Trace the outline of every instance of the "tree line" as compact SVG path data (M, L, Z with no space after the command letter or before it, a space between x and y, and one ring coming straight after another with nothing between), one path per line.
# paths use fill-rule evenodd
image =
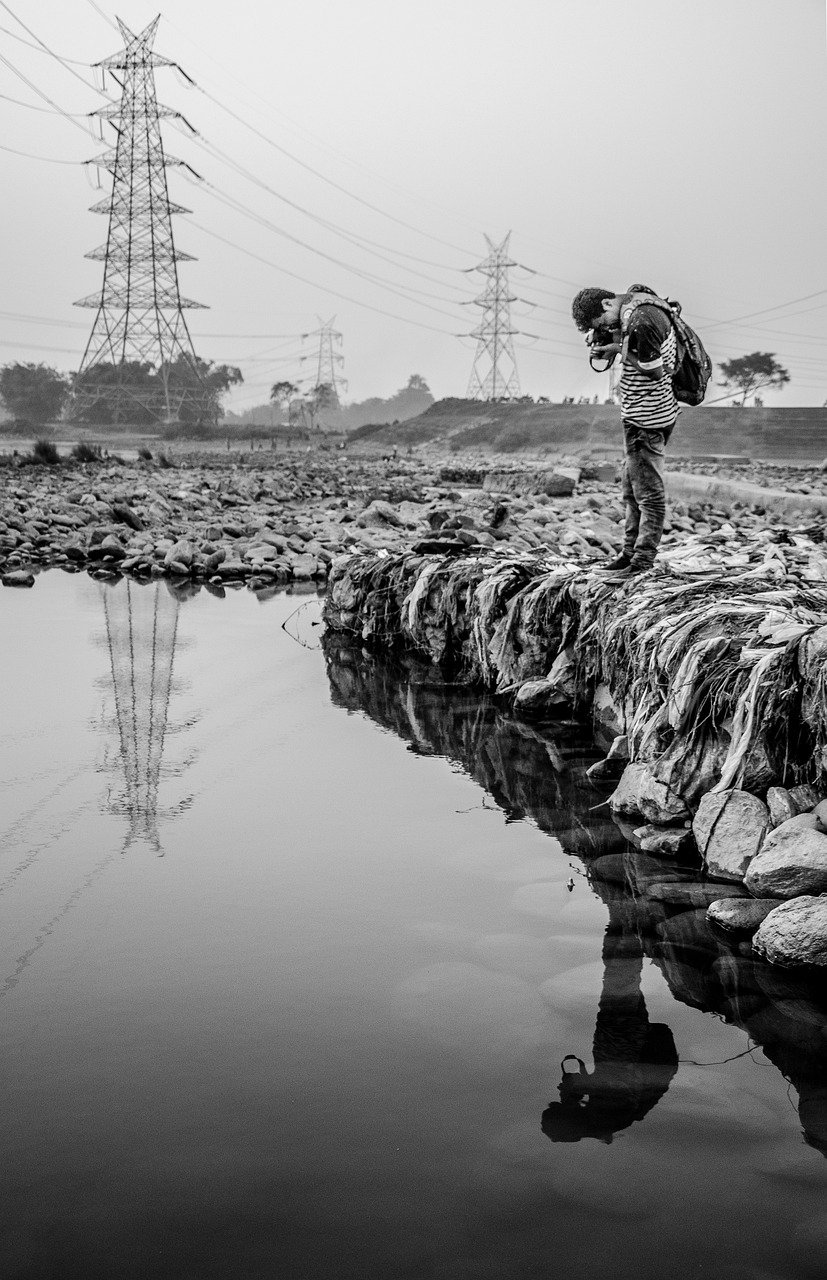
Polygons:
M217 423L222 414L222 396L244 380L239 368L196 358L196 365L180 359L166 367L165 378L150 363L133 361L117 365L102 363L81 375L65 373L45 364L15 362L0 366L0 397L15 426L21 429L59 421L70 407L73 422L104 426L113 423L105 392L116 383L129 391L129 425L151 425L161 420L158 404L176 402L178 419L184 424L201 425ZM345 431L371 421L403 420L425 410L434 399L423 376L413 373L405 387L387 400L377 398L349 406L341 406L332 384L321 384L305 392L291 381L277 381L271 388L270 403L279 411L285 424L315 429L321 424ZM721 385L739 406L764 403L760 393L767 389L780 390L791 381L789 373L771 353L757 351L720 363ZM197 386L201 393L194 402L182 393Z

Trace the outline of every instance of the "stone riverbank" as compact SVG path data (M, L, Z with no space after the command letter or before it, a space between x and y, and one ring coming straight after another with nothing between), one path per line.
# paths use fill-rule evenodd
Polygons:
M6 585L31 585L39 568L85 569L97 576L163 577L185 584L213 586L246 584L254 589L296 581L324 583L335 557L358 550L398 552L431 538L446 549L507 547L520 553L552 549L587 563L614 554L620 547L622 514L614 463L512 466L481 457L474 468L451 466L442 455L395 458L297 450L228 455L210 451L178 456L172 466L157 461L76 463L69 459L57 465L21 465L19 459L0 460L0 576ZM671 502L663 546L675 545L688 534L714 537L734 524L748 532L781 525L788 516L770 511L761 514L741 504L733 511L705 500Z
M623 771L609 804L645 852L669 859L695 845L708 880L739 887L734 898L724 889L709 907L710 921L736 939L752 937L754 951L778 965L827 966L827 697L827 563L821 545L805 533L727 525L712 533L694 533L665 548L655 571L621 586L607 585L588 563L559 549L464 546L450 534L439 552L427 538L406 554L356 554L333 564L324 611L328 629L370 649L416 651L451 679L485 688L509 700L519 715L539 720L588 711L609 753L594 774Z

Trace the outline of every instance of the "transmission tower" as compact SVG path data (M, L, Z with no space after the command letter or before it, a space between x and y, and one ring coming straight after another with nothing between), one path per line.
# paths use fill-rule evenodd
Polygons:
M318 339L318 349L315 358L309 355L300 357L301 361L316 358L316 376L314 387L318 388L323 386L331 388L329 405L326 407L337 408L341 407L339 389L347 390L347 381L337 372L337 366L342 366L345 358L333 349L342 344L342 334L333 328L336 316L325 322L317 315L320 327L313 332L302 334L303 341L312 338Z
M519 265L509 257L510 231L498 247L486 234L485 239L490 251L489 256L473 270L486 277L487 283L484 292L470 304L482 309L481 323L468 335L478 340L467 392L467 399L490 400L514 399L520 395L520 386L512 338L520 331L512 328L510 309L512 303L518 300L509 290L509 269Z
M120 104L102 107L95 114L112 125L116 134L115 147L90 162L112 173L112 195L92 206L92 212L108 215L107 243L85 255L105 264L101 291L74 304L97 310L76 381L74 417L95 406L112 421L129 420L139 409L157 419L175 420L184 408L199 419L216 414L216 396L205 385L183 312L203 305L180 296L177 263L194 257L175 249L171 216L191 211L169 200L166 168L172 164L194 171L186 163L165 153L160 128L161 119L176 119L195 132L180 113L157 103L154 67L180 67L152 50L160 15L136 36L118 19L125 44L123 50L97 64L121 87ZM156 376L141 375L135 364L150 365Z

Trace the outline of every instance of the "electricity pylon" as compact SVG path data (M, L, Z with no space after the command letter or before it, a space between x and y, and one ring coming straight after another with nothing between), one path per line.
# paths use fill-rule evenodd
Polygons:
M489 256L473 270L485 275L487 282L484 292L470 304L482 308L481 323L468 335L478 340L467 392L467 399L490 400L514 399L520 395L520 386L512 338L520 331L512 328L510 309L512 303L519 299L510 292L509 269L518 265L509 255L510 231L500 245L496 245L486 234L485 239L490 251Z
M316 359L316 376L314 388L330 387L329 403L324 407L341 408L339 389L347 390L347 380L337 372L337 367L344 364L344 356L334 351L334 345L341 346L342 334L334 329L335 316L325 323L317 316L320 327L313 332L302 334L302 341L312 338L318 338L318 349L315 358L309 355L300 357L301 362L312 358Z
M111 124L116 134L115 147L90 162L112 173L112 195L92 206L92 211L108 215L107 243L85 255L105 263L101 293L83 298L74 305L97 309L76 382L74 417L96 406L114 422L138 415L171 421L186 407L198 419L216 414L216 395L205 385L183 312L203 305L180 296L177 263L194 257L175 248L171 216L191 211L169 200L166 167L174 165L192 170L186 163L165 153L160 128L161 119L176 119L195 132L180 113L157 103L154 67L180 67L152 50L160 15L136 36L118 19L125 49L97 64L121 86L121 101L92 113ZM147 364L155 371L147 377Z

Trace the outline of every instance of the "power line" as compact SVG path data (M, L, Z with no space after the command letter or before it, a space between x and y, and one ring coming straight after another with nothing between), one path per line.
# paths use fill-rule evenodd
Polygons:
M319 290L376 313L416 327L449 336L454 336L450 331L396 314L357 299L327 285L321 285L240 245L216 232L210 230L194 220L189 218L190 224L200 231L258 262L268 266L277 271Z
M351 265L339 258L320 249L279 227L268 219L252 210L233 197L228 196L207 180L202 180L205 187L215 199L254 221L266 229L299 246L361 279L385 289L406 301L452 318L452 313L411 296L415 292L427 297L432 298L438 296L408 287L405 291L373 273Z

